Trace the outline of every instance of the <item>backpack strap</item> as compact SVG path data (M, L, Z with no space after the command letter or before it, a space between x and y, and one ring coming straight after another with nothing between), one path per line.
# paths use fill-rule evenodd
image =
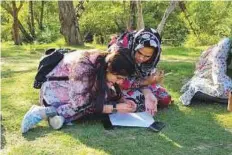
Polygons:
M41 81L34 80L33 88L34 87L36 89L40 89L43 83L47 81L68 81L69 79L69 77L67 76L62 76L60 77L47 77L45 80Z
M52 77L47 77L47 79L46 77L47 81L68 81L69 79L69 77L68 76L54 77L50 76Z

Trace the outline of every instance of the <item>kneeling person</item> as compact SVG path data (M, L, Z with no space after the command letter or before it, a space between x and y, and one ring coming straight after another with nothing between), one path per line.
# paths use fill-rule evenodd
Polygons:
M55 129L62 128L63 124L68 123L89 114L98 113L112 113L113 109L123 113L134 112L136 109L136 105L133 101L127 100L122 100L121 96L121 92L118 85L122 83L125 78L134 73L134 65L127 58L129 53L126 51L121 51L118 53L113 53L109 54L98 51L77 51L65 54L64 58L59 63L47 76L69 76L69 81L47 81L42 85L40 93L40 100L41 106L34 105L24 116L21 126L22 133L26 133L30 129L44 119L49 119L50 125ZM116 91L111 89L115 85Z

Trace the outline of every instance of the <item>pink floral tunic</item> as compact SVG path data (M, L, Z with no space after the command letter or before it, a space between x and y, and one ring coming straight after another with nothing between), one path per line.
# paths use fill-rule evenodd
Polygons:
M64 76L68 76L70 80L66 81L48 81L43 84L41 89L40 96L40 101L42 105L46 104L46 105L54 106L56 109L58 114L64 117L67 122L74 120L80 117L87 112L87 113L91 113L93 109L91 103L93 94L96 90L94 86L95 85L96 73L97 67L96 60L100 52L95 50L90 51L76 51L71 53L67 53L64 58L51 72L48 76L57 76L55 77Z
M230 48L231 44L229 38L226 38L222 40L216 45L211 47L205 51L203 52L197 65L196 66L196 71L194 72L194 76L192 77L190 81L183 86L181 90L183 93L180 99L184 105L189 105L192 99L196 92L201 92L209 95L215 97L224 98L228 98L227 95L229 91L232 91L232 81L231 77L227 76L226 73L227 69L227 65L226 61L231 50Z

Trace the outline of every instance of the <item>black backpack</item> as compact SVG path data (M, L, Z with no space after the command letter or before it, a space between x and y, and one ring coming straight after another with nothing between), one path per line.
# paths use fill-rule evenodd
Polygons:
M39 63L37 74L36 74L33 87L36 89L40 89L42 85L45 81L51 81L58 80L56 81L65 80L69 80L68 76L56 77L50 77L48 78L46 77L48 73L52 71L56 66L63 58L64 57L64 53L70 52L72 50L68 49L57 49L53 48L45 51L45 56L42 57Z

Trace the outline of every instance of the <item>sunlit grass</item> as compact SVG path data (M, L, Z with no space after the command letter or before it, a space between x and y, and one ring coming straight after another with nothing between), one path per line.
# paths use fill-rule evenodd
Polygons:
M40 124L25 135L20 134L20 127L21 121L26 111L34 104L38 104L38 95L39 91L32 88L33 80L35 74L39 59L45 49L52 47L58 48L62 47L82 49L91 49L96 47L103 50L106 49L104 45L97 46L90 44L81 47L75 46L66 46L62 40L51 44L41 45L36 44L32 45L15 46L6 42L2 44L2 54L1 69L2 79L1 96L2 118L2 145L3 149L0 153L16 155L43 154L54 154L58 155L69 154L78 154L83 155L87 154L102 155L114 154L123 155L131 154L136 155L147 154L168 155L172 154L181 155L193 155L198 154L202 155L211 154L226 155L232 153L232 114L226 111L226 105L213 104L197 104L186 107L181 104L178 99L180 95L180 88L193 74L195 66L195 62L204 48L164 47L161 62L158 67L165 70L166 73L171 72L171 74L167 75L164 84L165 88L170 92L175 102L170 108L159 110L155 119L165 122L166 126L160 133L154 133L142 128L117 128L111 131L105 131L100 121L75 122L73 126L66 126L58 131L52 130L45 121Z

